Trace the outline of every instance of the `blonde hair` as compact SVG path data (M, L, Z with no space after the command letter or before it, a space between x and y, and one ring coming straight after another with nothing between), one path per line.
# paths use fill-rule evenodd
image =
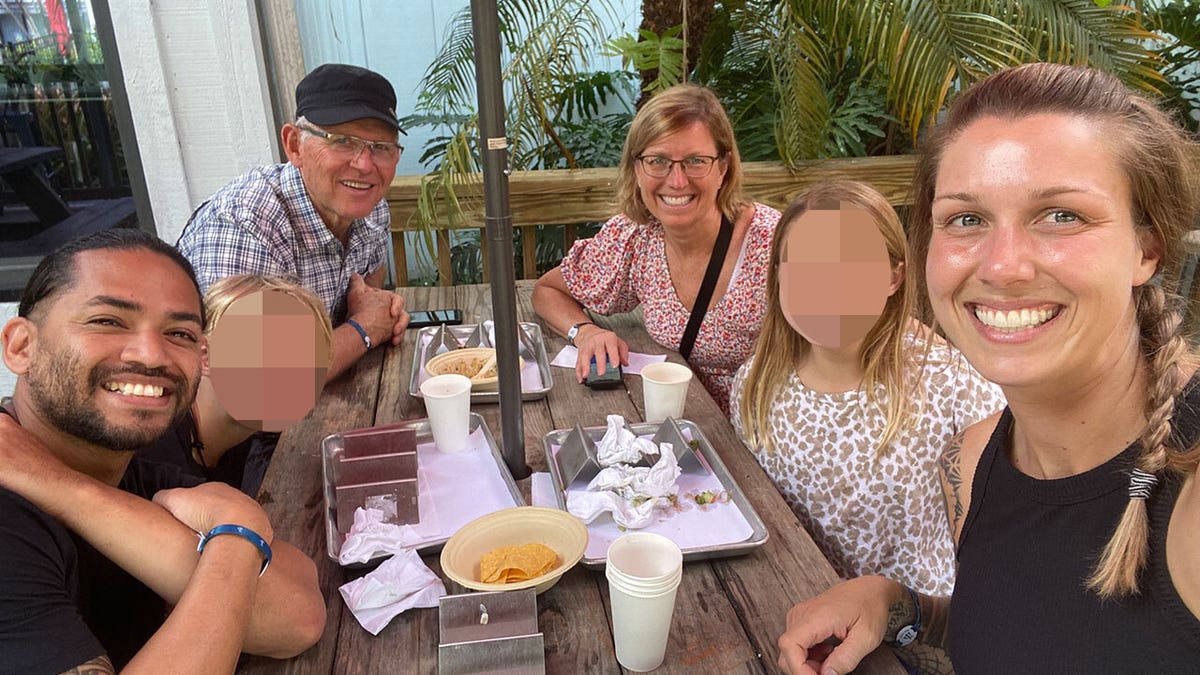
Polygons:
M732 126L724 108L711 90L695 84L685 83L668 88L650 98L636 114L626 138L619 166L617 184L617 206L620 212L639 223L647 223L652 216L638 190L636 168L638 158L647 147L663 136L678 132L697 122L702 123L714 139L717 154L727 165L725 177L717 195L717 206L730 221L735 221L749 202L742 190L741 164Z
M774 234L766 288L767 308L743 391L739 414L742 427L751 445L775 452L769 420L771 406L789 379L810 352L811 344L790 326L780 305L779 266L788 231L807 212L831 204L852 205L869 213L883 236L892 268L909 260L908 246L899 218L885 198L870 186L855 181L832 181L815 185L792 201L782 215ZM866 406L880 408L887 422L876 446L876 452L882 452L896 435L911 426L920 396L913 396L922 376L909 374L910 367L918 361L913 343L904 336L917 304L905 271L898 289L887 300L880 316L864 339L860 355ZM885 393L881 398L876 391L880 385Z
M1017 119L1036 114L1057 113L1104 121L1104 131L1131 186L1134 227L1145 236L1143 244L1162 253L1156 281L1132 289L1139 326L1141 353L1146 362L1149 383L1145 412L1148 421L1139 439L1142 449L1134 468L1159 476L1169 469L1187 474L1195 472L1200 451L1171 447L1172 417L1177 396L1185 384L1183 370L1196 359L1180 329L1183 305L1176 292L1174 275L1183 259L1182 241L1197 212L1195 185L1191 182L1187 139L1181 128L1153 103L1130 92L1116 77L1088 67L1038 63L1003 70L986 78L959 97L923 147L914 180L914 205L910 230L916 273L924 290L923 274L932 230L932 204L940 158L945 149L969 124L982 117ZM1138 577L1147 560L1149 530L1146 499L1130 499L1118 526L1086 584L1104 599L1138 593Z
M317 322L324 340L326 352L324 360L327 364L332 355L333 329L323 302L310 291L293 283L271 276L255 274L244 274L222 278L211 285L203 297L206 316L205 334L211 334L223 315L235 301L254 292L271 291L279 292L294 298L310 309Z

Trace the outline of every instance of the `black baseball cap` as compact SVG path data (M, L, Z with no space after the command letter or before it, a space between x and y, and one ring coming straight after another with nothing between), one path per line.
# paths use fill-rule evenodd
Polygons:
M306 75L296 87L296 103L298 115L317 125L335 125L366 118L382 120L403 134L396 115L396 97L392 85L380 74L361 67L345 64L322 64Z

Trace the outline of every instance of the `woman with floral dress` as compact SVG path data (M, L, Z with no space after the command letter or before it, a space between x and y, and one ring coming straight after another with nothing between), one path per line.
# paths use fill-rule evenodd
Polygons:
M719 405L727 412L729 391L735 371L750 354L765 310L765 285L771 238L780 214L775 209L749 201L742 193L740 159L728 117L712 92L700 86L683 83L654 96L636 115L627 137L620 164L617 199L621 213L609 220L595 237L577 241L560 264L537 280L532 304L539 315L578 349L577 377L582 381L594 356L602 373L606 363L628 364L628 346L619 336L592 323L587 311L605 315L628 311L642 305L647 332L658 344L678 350L724 222L729 231L728 250L687 362Z

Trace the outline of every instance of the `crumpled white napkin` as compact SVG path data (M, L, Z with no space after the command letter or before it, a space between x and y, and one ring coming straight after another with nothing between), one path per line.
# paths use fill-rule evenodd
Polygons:
M603 437L597 445L596 450L598 463L603 467L608 467L619 464L635 464L639 462L643 455L653 455L658 453L658 448L650 439L640 438L626 427L622 415L607 415L607 429Z
M378 635L395 616L412 607L433 607L439 605L439 598L447 594L441 579L424 564L415 550L407 549L398 552L373 571L362 577L341 586L339 590L347 606L362 626L373 635Z
M651 467L635 467L624 464L617 464L601 470L584 491L573 490L567 493L568 511L588 524L603 513L611 512L615 524L628 529L640 529L650 524L657 509L670 507L672 503L671 497L678 493L677 480L681 472L670 443L662 443L659 460Z
M367 562L377 556L396 553L412 547L421 542L422 538L410 524L400 525L384 522L385 514L379 509L359 507L355 512L353 524L339 553L339 562L343 565Z
M663 506L662 502L670 503L666 500L651 499L635 504L626 500L613 492L606 491L598 492L574 490L567 493L567 510L586 524L590 524L595 519L605 513L611 513L615 524L627 529L641 529L650 524L657 508Z

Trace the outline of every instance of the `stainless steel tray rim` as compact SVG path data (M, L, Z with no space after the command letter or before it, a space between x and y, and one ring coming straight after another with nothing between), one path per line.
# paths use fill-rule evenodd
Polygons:
M544 399L553 387L553 376L540 324L520 321L519 325L528 330L535 347L535 357L544 387L522 391L522 401L528 401ZM432 326L419 329L416 342L414 346L409 391L411 397L423 399L419 387L420 375L424 368L423 353L421 343L425 336L432 337L437 328ZM499 391L476 392L472 390L471 399L473 403L490 403L499 402ZM473 323L445 327L453 334L461 340L472 333L481 324Z

